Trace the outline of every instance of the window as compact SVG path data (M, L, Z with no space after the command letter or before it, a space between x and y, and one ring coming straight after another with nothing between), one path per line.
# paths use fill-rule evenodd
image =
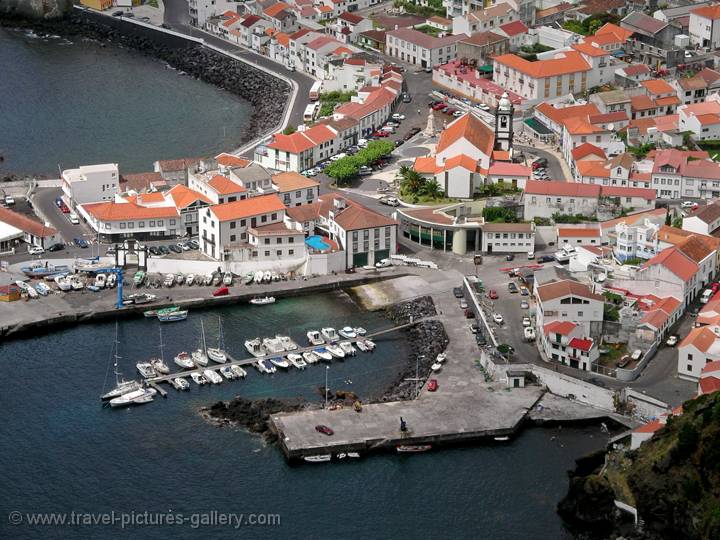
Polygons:
M154 220L150 220L149 223L149 227L155 227L155 222Z
M230 222L230 229L235 229L237 224L235 221L231 221L233 222Z
M264 254L267 257L271 256L270 255L270 251L265 251Z
M276 250L276 254L278 257L282 256L282 250Z
M161 227L164 225L164 221L162 220L158 220L157 223L158 226Z
M282 239L281 237L277 237L276 240L276 244L280 244L282 243Z
M240 226L243 227L247 226L246 225L246 220L244 219L243 218L240 222Z
M122 222L120 224L120 229L125 229L126 227L126 223Z
M689 364L687 366L687 371L690 372L692 371L692 366L693 365Z
M261 222L263 223L267 222L267 215L262 215L261 218Z
M288 239L288 243L294 243L294 237L289 237Z
M578 315L579 317L583 317L584 313L585 312L579 311L578 310Z
M144 221L140 221L138 224L139 229L140 228L144 228L145 224L144 225Z
M693 359L693 355L691 354L687 354L687 359L688 361L692 361Z
M176 224L176 220L174 219L170 219L170 226L172 226Z
M128 229L134 229L134 224L135 226L134 222L129 222L128 225Z
M294 255L294 250L292 249L291 248L288 252L289 255Z
M268 245L270 244L270 240L269 238L265 238L264 240L264 244Z
M276 220L277 218L277 213L272 213L271 218L271 220Z
M233 242L237 241L236 240L236 235L231 235L230 237L230 241Z

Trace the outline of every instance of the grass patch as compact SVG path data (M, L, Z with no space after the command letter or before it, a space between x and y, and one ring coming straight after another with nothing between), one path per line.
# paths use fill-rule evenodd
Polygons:
M625 343L610 344L604 343L601 348L609 349L609 352L601 355L598 359L598 364L605 367L614 368L618 360L625 354L627 354L627 347Z
M158 0L147 0L146 4L150 6L155 8L159 8Z
M441 32L441 30L439 29L426 24L415 28L417 30L426 34L430 35L434 37L438 37Z
M707 151L711 158L715 161L720 162L720 140L709 140L705 141L700 141L696 143L698 147L702 150Z

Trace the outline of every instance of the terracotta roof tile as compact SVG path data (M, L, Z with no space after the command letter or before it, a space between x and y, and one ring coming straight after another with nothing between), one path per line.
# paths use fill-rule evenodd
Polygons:
M304 176L296 172L284 172L272 176L272 181L278 188L280 192L298 190L318 187L320 183Z
M90 203L80 206L86 211L100 221L129 221L134 220L172 218L179 217L179 213L175 206L143 206L131 201L122 203L113 201Z
M13 211L5 208L0 207L0 221L22 231L38 237L48 237L57 234L56 230L22 214Z
M247 191L244 187L234 182L228 178L222 175L215 175L207 184L214 189L219 195L228 195Z
M593 300L604 301L604 296L592 293L587 285L581 283L573 280L561 280L563 281L552 282L541 285L537 288L537 293L542 301L546 301L571 295Z
M675 247L670 247L660 252L644 264L642 268L645 269L653 265L662 265L685 282L689 281L697 272L698 268L697 264Z
M279 212L285 209L285 207L281 200L277 195L272 194L248 198L232 202L216 205L209 207L211 212L217 217L219 221L226 221L240 219L275 212Z
M486 155L490 157L494 144L494 131L481 120L472 113L467 113L450 124L441 134L436 149L436 153L440 153L459 140L463 138L469 142L475 147Z
M507 54L498 56L494 58L494 62L511 68L534 78L543 78L579 72L591 71L591 67L579 52L563 52L557 57L550 59L531 62L520 57L514 54Z

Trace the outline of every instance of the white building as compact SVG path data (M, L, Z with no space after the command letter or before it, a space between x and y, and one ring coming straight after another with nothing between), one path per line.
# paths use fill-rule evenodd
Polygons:
M101 164L97 165L80 166L76 169L68 169L63 171L61 176L63 193L67 203L72 208L85 203L113 200L118 191L120 178L117 164Z
M682 229L688 231L704 235L712 235L720 226L720 201L714 201L707 205L699 208L686 217L683 217L683 222Z
M537 303L536 316L536 329L544 329L548 323L555 321L573 323L582 328L581 336L596 336L601 333L604 314L604 296L593 293L588 286L577 281L571 280L562 280L549 282L536 286L533 292Z
M690 11L689 20L689 31L691 43L697 46L711 49L716 49L720 47L720 5L716 4L712 4L697 8Z
M616 238L616 245L614 249L615 256L618 260L623 261L636 258L648 260L654 257L659 251L659 240L658 233L660 225L648 219L646 219L639 223L630 223L620 222L615 226Z
M412 64L427 68L446 63L456 57L457 42L468 37L464 34L447 36L440 38L409 28L401 28L387 32L385 53L390 56Z
M227 11L236 11L237 5L235 2L228 0L188 0L188 8L191 24L198 27L203 28L206 22L209 18Z
M531 222L529 223L486 223L482 224L482 251L489 254L496 253L527 253L534 252L535 248L535 224Z
M548 359L559 362L568 366L586 371L590 371L593 363L599 358L599 351L594 340L584 334L582 326L569 321L559 321L555 320L541 328L541 338L539 343Z
M682 342L678 346L677 374L679 378L687 380L696 381L700 379L703 368L709 363L715 361L720 360L720 326L712 325L692 329Z
M300 206L306 204L311 204L319 199L320 183L311 179L294 172L284 172L272 176L272 184L278 195L282 200L286 207Z

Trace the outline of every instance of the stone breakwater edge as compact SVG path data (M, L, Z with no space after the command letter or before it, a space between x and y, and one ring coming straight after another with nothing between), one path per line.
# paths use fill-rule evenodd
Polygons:
M0 27L15 30L31 31L40 36L59 36L72 41L85 39L133 50L166 63L170 67L194 78L236 95L249 103L253 108L244 140L239 140L235 146L246 148L252 140L256 141L279 128L295 97L296 89L285 78L259 68L239 58L212 47L207 47L192 38L176 33L165 33L159 28L126 24L121 30L113 27L118 21L83 11L73 11L59 19L41 20L0 16Z

